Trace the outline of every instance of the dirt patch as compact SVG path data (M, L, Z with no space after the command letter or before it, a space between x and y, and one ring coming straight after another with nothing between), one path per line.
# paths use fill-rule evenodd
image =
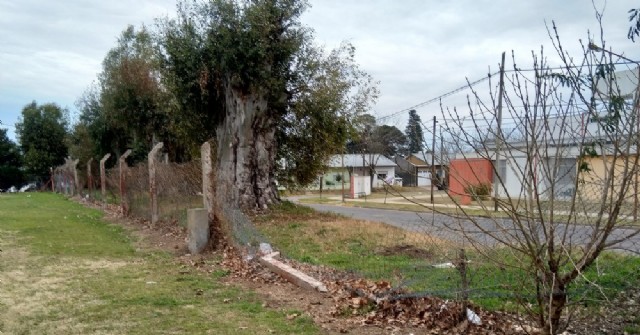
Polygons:
M400 255L418 259L423 259L430 260L434 258L434 253L428 250L405 244L406 245L398 245L394 246L386 247L378 251L377 250L377 254L384 256L389 256Z

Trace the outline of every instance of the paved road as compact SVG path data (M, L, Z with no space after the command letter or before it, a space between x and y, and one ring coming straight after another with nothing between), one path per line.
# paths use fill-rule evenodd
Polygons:
M381 222L411 231L419 232L456 242L464 242L466 237L486 245L492 245L497 241L489 235L505 237L512 233L515 237L518 230L514 229L511 220L505 219L494 220L485 218L477 218L477 225L466 219L459 219L446 215L434 213L418 213L406 211L367 208L349 207L337 205L315 204L304 204L320 211L337 213L357 219ZM578 244L585 244L593 232L593 227L586 225L571 225L567 227L563 225L558 230L568 229L569 243ZM640 233L623 242L616 245L615 249L640 254ZM610 241L628 236L638 229L619 229L615 230L609 238ZM499 224L510 229L498 228Z

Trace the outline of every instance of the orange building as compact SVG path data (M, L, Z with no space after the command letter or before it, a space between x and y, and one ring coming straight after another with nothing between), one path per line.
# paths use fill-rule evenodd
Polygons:
M466 159L459 159L451 160L449 166L449 195L453 198L458 200L460 204L466 205L471 203L471 196L464 191L469 185L478 186L482 184L487 184L491 187L493 180L493 167L490 160L483 158L468 158Z

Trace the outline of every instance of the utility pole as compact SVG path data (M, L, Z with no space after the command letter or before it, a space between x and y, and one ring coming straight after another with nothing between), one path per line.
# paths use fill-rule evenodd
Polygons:
M443 141L442 130L442 126L441 124L439 128L440 146L440 172L442 176L442 180L440 180L441 186L444 190L445 183L446 173L444 169L445 164L444 163L444 150Z
M344 172L344 148L341 157L341 175L342 193L342 201L344 204L345 200L345 189ZM352 186L353 188L353 185Z
M436 122L437 124L436 116L433 116L432 142L432 146L431 149L432 153L431 162L431 179L430 200L431 204L434 204L434 185L435 167L434 163L435 163L435 152L436 130Z
M635 116L637 125L636 134L636 138L640 137L640 81L636 88L634 99L634 107L633 105L634 115ZM639 190L639 179L638 175L639 171L637 166L635 166L634 185L634 193L633 220L636 221L638 220L638 212L639 200L638 196ZM640 65L637 71L640 79ZM630 157L626 159L631 159Z
M503 52L500 67L499 92L498 100L497 113L497 130L495 140L496 149L495 154L495 162L494 167L495 171L494 192L494 211L498 212L498 202L500 179L504 176L499 176L500 168L500 154L502 142L502 131L501 127L502 119L502 104L504 89L504 72L505 56L505 52Z

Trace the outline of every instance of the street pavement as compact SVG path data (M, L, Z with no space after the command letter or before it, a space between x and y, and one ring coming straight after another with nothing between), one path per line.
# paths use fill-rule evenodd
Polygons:
M319 211L335 213L356 219L380 222L392 225L410 231L414 231L458 243L468 243L473 242L488 246L497 244L496 238L505 239L521 238L522 234L510 219L495 219L476 217L472 220L465 218L458 218L433 212L415 212L384 209L364 208L325 204L304 204ZM608 241L623 240L611 249L640 255L640 235L637 228L618 228L609 236ZM566 245L585 245L590 239L595 230L589 225L574 224L576 225L557 225L556 238L561 238L566 231ZM542 237L543 231L536 231ZM634 233L637 235L626 238ZM293 201L299 200L293 197Z

